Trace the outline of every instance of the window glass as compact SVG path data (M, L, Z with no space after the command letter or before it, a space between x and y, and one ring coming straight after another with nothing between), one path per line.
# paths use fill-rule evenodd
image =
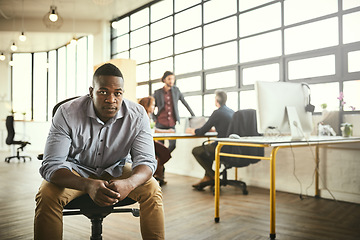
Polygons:
M140 85L142 86L137 86L136 89L136 98L138 99L149 96L149 85Z
M181 12L175 15L175 32L180 32L193 27L201 25L201 16L202 16L201 12L201 8L200 6L196 6L183 12Z
M248 85L253 84L257 81L267 81L271 82L280 80L280 78L279 73L280 75L279 63L275 63L273 64L263 65L254 67L250 67L246 68L243 69L243 73L242 84L244 85Z
M358 0L344 0L342 1L343 5L343 10L345 10L356 7L360 6L360 1Z
M152 41L171 35L173 32L173 19L172 17L168 17L168 18L162 20L158 22L151 24L151 41Z
M130 29L133 30L134 30L145 25L149 23L149 8L145 8L145 9L139 11L135 13L130 16Z
M355 12L353 13L347 14L343 16L343 41L345 44L357 41L360 41L360 29L359 25L360 19L360 12Z
M145 64L137 65L136 68L136 80L137 82L141 82L148 81L149 79L149 64L147 63Z
M240 1L239 2L239 10L240 12L248 9L253 8L257 6L259 6L266 3L270 2L272 0L242 0Z
M196 116L201 116L202 114L202 100L201 96L186 96L185 99L188 103ZM180 117L190 117L191 115L184 105L181 103L179 103L179 113Z
M175 3L175 11L177 12L189 7L190 7L197 4L201 2L201 0L185 0L187 1L181 0L176 0Z
M87 38L82 38L77 41L76 64L76 68L77 66L76 73L76 80L77 78L76 87L76 94L74 95L80 96L84 95L88 93L88 87L89 87L88 83L89 75L91 79L91 73L93 72L88 71L88 56L87 51L88 53L87 44Z
M130 37L130 44L132 48L149 42L149 27L147 26L145 27L140 29L133 32L131 32Z
M227 106L235 112L238 110L238 93L236 92L227 92L227 99L226 106Z
M281 3L277 3L248 12L239 15L239 27L240 37L241 37L261 32L281 27ZM261 19L261 21L258 20Z
M256 97L255 90L250 90L246 91L241 91L240 94L240 108L241 110L246 109L257 109L257 105L256 104L257 102Z
M355 80L357 81L348 81L344 82L344 92L343 90L344 95L344 99L346 103L343 109L346 111L356 110L360 110L360 80Z
M128 59L129 57L129 51L124 51L126 52L119 53L113 56L112 58L117 59L115 58L119 58Z
M118 21L113 22L112 24L113 30L113 34L114 36L118 36L129 32L129 17L126 17Z
M360 71L360 50L356 51L350 52L348 54L348 72L355 72Z
M165 0L161 1L152 5L151 6L151 22L153 22L169 15L172 14L173 10L173 0Z
M319 21L312 23L306 24L291 28L285 30L285 53L289 54L323 48L338 45L338 18L331 18L325 20Z
M204 116L210 117L214 110L216 110L215 101L215 94L205 94L204 97Z
M321 105L325 103L327 104L327 110L331 111L334 110L338 110L339 108L339 101L337 98L339 95L339 84L337 83L327 83L323 84L312 84L310 85L311 93L311 102L315 107L315 112L321 112L322 110Z
M299 79L306 78L324 76L330 75L334 75L335 73L335 56L333 55L326 55L328 56L324 56L304 59L292 61L291 60L288 64L288 76L289 80Z
M147 44L136 48L131 49L130 52L130 58L136 61L137 64L140 64L144 62L149 61L149 45Z
M236 31L229 31L229 29L236 29L237 27L236 21L236 17L232 17L227 19L210 24L204 26L204 45L206 46L234 39L238 36Z
M58 83L57 87L58 91L58 99L57 99L59 102L66 99L66 49L67 48L63 47L59 49L58 50L58 79L57 83Z
M58 101L57 100L57 95L56 80L57 82L56 75L56 63L57 63L56 59L57 55L55 50L49 52L49 56L48 75L48 116L47 120L51 120L52 118L52 110Z
M157 79L161 78L164 72L167 71L173 71L173 59L171 56L170 58L162 59L163 60L154 61L150 63L151 79Z
M129 47L129 34L127 34L113 40L112 43L112 52L113 54L127 50Z
M162 40L151 43L151 60L153 60L168 56L172 55L173 51L173 38L171 37L167 38Z
M231 87L236 86L236 73L237 72L234 70L229 71L221 72L209 74L206 75L206 79L205 84L206 82L206 89L213 89Z
M202 33L201 28L197 28L177 35L175 35L175 52L176 54L197 48L200 48L202 45Z
M163 82L155 82L157 83L152 83L151 87L152 85L152 94L154 94L155 90L162 88L163 88L164 84Z
M33 112L33 119L36 121L46 121L46 117L47 107L46 105L47 101L46 97L47 95L47 54L46 52L43 52L39 53L35 53L34 56L34 71L33 102L34 107Z
M207 23L215 20L220 18L228 16L237 12L237 1L235 0L211 0L213 1L208 1L204 3L204 22Z
M32 54L19 53L21 54L13 54L13 60L14 64L12 67L12 77L13 81L12 90L13 102L12 100L14 115L15 119L23 119L30 120L32 115L31 110L31 92L32 86L31 82L32 68L31 69L32 63Z
M183 93L189 92L200 91L201 89L201 77L199 76L193 76L195 77L181 78L177 78L176 81L176 85L180 90Z
M206 69L218 67L235 64L237 63L237 52L234 50L238 48L236 42L229 42L231 43L222 44L217 46L206 48L204 50L204 64Z
M175 70L177 74L199 71L202 69L202 54L201 50L197 50L199 51L195 51L188 53L175 56Z
M337 12L338 8L338 0L315 0L317 1L309 0L285 0L284 3L284 19L285 25L289 25L295 23L311 19L329 14Z
M66 74L66 88L67 88L65 97L67 98L76 96L76 84L77 80L75 75L76 69L76 44L68 44L66 48Z
M245 62L263 59L279 56L281 55L281 34L280 30L275 32L272 32L240 40L240 62Z

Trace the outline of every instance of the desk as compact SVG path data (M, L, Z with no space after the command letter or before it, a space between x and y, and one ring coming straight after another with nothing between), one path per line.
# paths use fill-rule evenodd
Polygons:
M194 135L187 133L154 133L153 135L153 139L156 140L171 140L180 139L199 138L206 138L210 139L211 137L215 137L217 136L217 132L208 132L204 134L206 135L197 136L199 135Z
M351 143L360 143L360 137L341 137L337 136L331 137L322 137L312 136L306 141L291 141L290 137L286 138L266 137L244 137L239 139L221 138L211 139L218 142L215 152L215 223L220 221L219 211L220 189L220 156L224 156L240 158L258 159L270 161L270 239L276 239L275 226L275 213L276 199L275 195L276 191L275 182L275 171L276 155L279 149L284 148L315 146L316 155L315 156L316 166L317 170L315 176L315 197L320 197L319 192L319 178L318 174L319 162L319 146L324 145ZM269 157L263 156L265 157L242 155L230 154L220 152L223 145L236 146L259 147L271 147L272 149Z

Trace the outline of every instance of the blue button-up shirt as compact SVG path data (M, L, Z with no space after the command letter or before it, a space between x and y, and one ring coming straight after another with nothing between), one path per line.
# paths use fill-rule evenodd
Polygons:
M44 154L44 160L40 169L40 173L45 180L50 181L51 175L57 170L61 168L66 168L70 170L74 170L84 177L91 175L101 176L105 171L114 177L122 176L122 168L126 162L132 162L132 167L134 168L139 165L146 165L150 167L153 173L156 170L157 162L155 158L153 140L149 124L149 120L144 108L140 105L124 99L120 109L116 115L111 119L104 123L96 116L93 103L89 96L84 96L61 105L54 116L46 144Z

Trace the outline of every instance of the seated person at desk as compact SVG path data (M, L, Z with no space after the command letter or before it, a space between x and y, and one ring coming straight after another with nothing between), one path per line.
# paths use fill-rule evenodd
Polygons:
M164 178L164 174L165 170L164 165L171 157L170 150L162 143L158 141L154 141L155 150L155 154L156 158L158 161L157 169L154 174L155 179L159 182L160 186L161 186L167 183ZM151 119L151 115L153 114L155 107L155 101L154 97L150 96L149 97L145 97L139 100L139 104L143 106L145 109L148 115L150 123L150 125L154 125ZM159 133L175 133L174 129L159 129L154 126L154 132Z
M215 93L215 104L217 108L212 114L206 123L200 128L196 129L190 128L186 129L186 132L196 135L203 135L214 127L218 134L217 136L221 138L227 137L227 131L231 121L234 111L226 106L227 96L226 92L218 89ZM212 168L212 165L215 158L215 154L216 142L201 146L195 147L192 151L192 153L198 162L205 170L205 176L197 183L191 186L197 188L201 183L213 180L215 172Z
M44 153L44 160L40 169L40 173L44 179L36 196L36 205L34 223L34 239L62 239L63 228L62 215L63 207L72 200L86 193L100 206L110 206L128 197L139 202L140 206L140 223L142 238L147 239L164 239L164 215L161 189L152 175L155 171L157 162L155 158L153 141L146 112L141 106L123 98L124 86L124 80L120 71L117 67L111 64L104 64L95 71L92 85L89 89L89 94L63 104L57 110L52 122Z

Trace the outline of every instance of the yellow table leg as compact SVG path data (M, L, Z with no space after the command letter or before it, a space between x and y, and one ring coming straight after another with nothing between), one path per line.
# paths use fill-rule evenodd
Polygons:
M274 147L271 153L270 160L270 239L274 239L276 238L275 227L275 222L276 204L276 196L275 179L276 173L275 168L276 158L276 154L279 149L279 147Z
M220 220L219 211L219 207L220 189L220 151L222 147L222 144L218 143L218 144L215 150L215 217L214 219L217 224Z

